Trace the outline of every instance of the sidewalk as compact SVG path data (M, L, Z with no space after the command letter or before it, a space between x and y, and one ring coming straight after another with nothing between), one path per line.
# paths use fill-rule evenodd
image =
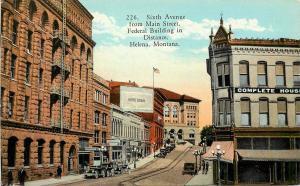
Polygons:
M40 180L32 181L25 182L25 185L28 186L52 186L64 184L68 184L78 182L85 180L83 174L79 174L81 175L72 175L62 176L62 178L60 179L52 178ZM136 168L142 167L144 165L154 160L154 156L155 155L151 154L150 155L144 158L137 161L136 164ZM129 166L131 170L134 170L134 164L130 164ZM159 151L155 152L158 153L159 153ZM16 185L18 185L17 183Z
M212 161L209 161L209 168L207 174L202 174L202 170L198 172L198 174L193 177L187 184L184 185L187 186L209 186L216 185L213 182L213 170Z

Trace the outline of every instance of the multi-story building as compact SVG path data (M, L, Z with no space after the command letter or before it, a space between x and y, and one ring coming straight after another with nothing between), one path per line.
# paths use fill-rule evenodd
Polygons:
M103 161L107 162L111 160L111 149L109 146L108 140L111 139L111 117L110 96L110 91L109 84L106 80L99 76L95 74L93 79L94 83L94 145L92 146L100 148L101 147L105 147L106 149L107 150L103 152ZM97 155L97 152L93 152L96 153Z
M3 0L1 8L1 37L2 43L1 50L2 54L1 63L1 150L2 164L1 162L2 183L6 182L8 171L12 171L14 181L17 181L17 172L23 165L30 181L55 176L58 165L62 165L64 174L79 171L80 158L87 153L84 147L91 146L93 133L93 100L92 85L93 69L92 54L95 43L92 39L92 16L82 5L78 0L69 0L66 6L66 25L63 25L63 9L62 1L54 0L28 0ZM63 34L63 27L66 32Z
M177 93L161 88L156 89L165 97L164 106L164 125L165 139L174 139L174 141L182 140L191 142L193 144L198 144L200 141L199 113L199 104L200 100L186 95L180 95Z
M141 116L145 120L150 123L150 135L151 151L153 152L154 149L158 149L163 146L163 137L164 133L163 132L163 106L165 98L160 92L155 89L154 88L153 95L153 101L150 102L153 104L153 112L134 112L137 114ZM134 82L122 82L112 81L110 82L111 92L111 102L119 106L120 106L121 97L120 95L122 85L124 87L138 87L138 85ZM142 87L145 89L153 89L153 87Z
M300 82L300 40L282 38L278 39L234 39L230 27L228 32L223 25L223 20L221 19L219 29L215 35L211 34L211 43L209 49L209 58L207 61L207 70L211 77L211 81L213 97L213 117L215 141L211 147L213 151L217 144L221 145L221 150L225 149L225 153L222 157L221 170L221 179L228 184L236 183L292 184L300 183ZM209 151L205 156L212 157L212 155Z
M132 163L135 159L149 155L150 146L149 139L149 128L146 127L150 125L140 116L134 113L130 112L125 112L123 109L116 105L112 104L112 136L111 140L112 154L112 161L125 164L126 163Z

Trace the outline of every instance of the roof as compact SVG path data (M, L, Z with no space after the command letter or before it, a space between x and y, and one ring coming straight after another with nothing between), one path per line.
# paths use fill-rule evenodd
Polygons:
M109 81L109 87L113 88L112 87L128 86L138 87L138 85L134 82L128 81L130 82L125 82L113 81Z
M202 157L207 160L215 160L216 158L216 156L212 154L212 151L216 151L217 147L217 145L221 145L220 146L222 152L224 149L225 154L221 156L221 159L219 160L226 162L233 163L234 155L234 146L233 141L214 141L211 146L209 150L209 151L206 152Z
M233 38L233 33L231 30L231 26L229 27L229 31L227 31L223 25L223 21L221 17L220 24L220 25L215 35L213 35L213 31L212 31L210 36L211 40L214 44L224 44L224 43L232 45L252 46L256 46L283 47L292 47L299 48L300 46L300 40L294 39L285 38L273 39L263 39L255 38L257 39L251 38L241 38L237 39Z
M237 150L238 154L239 155L241 160L258 161L300 161L300 150Z
M167 100L168 101L176 101L191 102L195 102L199 103L201 100L194 98L190 96L186 95L185 94L181 95L172 91L162 88L155 88L155 90L159 91Z

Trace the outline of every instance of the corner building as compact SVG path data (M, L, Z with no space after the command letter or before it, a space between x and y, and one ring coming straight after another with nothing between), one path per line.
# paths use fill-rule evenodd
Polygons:
M62 29L62 1L54 0L3 0L1 10L1 34L2 40L1 57L1 143L2 162L1 167L2 183L6 183L9 169L13 174L13 182L17 182L17 172L23 165L30 181L55 176L58 165L62 165L63 175L80 172L82 166L79 160L83 154L91 154L85 148L91 146L93 142L93 88L92 84L93 70L92 54L95 43L91 38L92 16L81 4L78 0L69 0L67 4L66 30L64 40ZM88 155L88 161L93 158ZM63 53L65 53L64 60L62 61Z
M233 184L244 183L251 184L255 183L272 184L300 184L300 81L300 40L282 38L278 39L237 39L233 38L233 33L230 28L226 30L221 19L219 28L214 36L213 31L210 36L211 42L209 48L209 58L207 61L207 70L211 77L211 87L213 95L213 124L215 136L215 144L220 143L222 148L227 150L221 160L221 177L222 183ZM217 179L217 168L215 162L214 167L214 178ZM209 158L213 158L210 151L205 156ZM212 148L217 147L213 143Z

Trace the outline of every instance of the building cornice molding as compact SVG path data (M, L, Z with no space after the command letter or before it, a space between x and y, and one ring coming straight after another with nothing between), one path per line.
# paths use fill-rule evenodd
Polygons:
M299 48L283 47L273 47L255 46L232 46L231 49L233 50L231 50L233 54L252 54L256 53L259 54L278 55L278 54L293 55L299 56L300 54L300 45Z

